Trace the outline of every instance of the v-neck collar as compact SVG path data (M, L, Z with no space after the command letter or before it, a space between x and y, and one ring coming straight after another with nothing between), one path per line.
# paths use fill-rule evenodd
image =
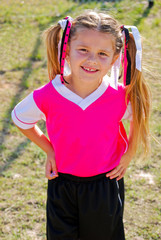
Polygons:
M52 80L52 84L56 91L65 98L74 103L84 110L99 98L107 89L109 85L109 79L110 79L107 75L104 77L102 82L98 88L93 92L85 98L83 98L78 95L69 89L63 84L62 84L60 79L60 75L58 75Z

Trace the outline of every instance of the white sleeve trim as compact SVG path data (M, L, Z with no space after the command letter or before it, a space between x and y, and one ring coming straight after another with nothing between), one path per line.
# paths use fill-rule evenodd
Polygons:
M133 117L132 112L132 108L130 100L127 106L127 108L124 115L122 119L127 119L131 121L132 121Z
M29 129L33 127L40 119L46 120L45 114L38 108L33 98L33 93L31 93L24 99L19 103L16 105L12 112L12 119L15 124L19 127L23 129Z

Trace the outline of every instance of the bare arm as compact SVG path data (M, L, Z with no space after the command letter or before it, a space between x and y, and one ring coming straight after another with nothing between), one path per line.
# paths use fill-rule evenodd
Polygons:
M110 179L114 178L118 178L116 179L119 180L125 175L126 170L132 159L135 153L135 140L133 136L133 121L130 122L129 140L129 145L128 149L124 155L122 157L120 161L120 164L109 173L105 175L107 176L105 177L110 177Z
M41 130L39 129L37 125L36 125L32 128L28 129L24 129L20 128L16 125L21 132L28 138L38 146L45 152L46 152L47 156L46 167L46 176L48 179L52 179L58 176L57 171L57 169L55 161L55 153L51 143Z

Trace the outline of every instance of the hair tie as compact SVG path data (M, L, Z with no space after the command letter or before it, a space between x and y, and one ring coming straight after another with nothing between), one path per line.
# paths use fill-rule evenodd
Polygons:
M121 51L118 58L112 66L111 71L111 75L110 77L112 81L111 82L112 87L116 89L118 88L118 82L120 69L121 59L122 53L122 49Z
M64 83L64 82L68 83L69 82L65 81L64 76L63 78L64 72L65 61L66 53L66 49L68 41L70 31L72 24L71 25L72 18L69 16L65 18L64 19L59 21L58 23L61 27L64 32L63 33L62 39L60 40L61 42L61 48L60 46L60 42L58 45L58 58L60 54L60 60L59 58L60 64L60 68L61 82Z
M131 61L128 50L129 30L128 32L129 27L132 31L136 47L136 56L135 61L136 65L136 69L140 71L141 73L141 66L142 54L141 39L140 34L136 26L121 26L122 32L123 32L122 36L123 36L125 40L124 43L124 72L123 81L124 85L128 85L130 84L131 76ZM114 79L114 88L117 89L118 80L120 65L120 56L115 62L113 66L112 67L111 74L111 78ZM121 52L120 55L121 57ZM127 64L128 62L128 66Z
M68 16L63 19L58 21L58 23L61 27L63 31L65 30L67 23L67 21L73 22L71 21L73 20L72 17Z
M136 69L140 71L141 73L141 63L142 55L141 38L139 32L137 28L138 27L132 26L123 26L122 29L125 34L125 40L124 57L124 85L129 85L131 80L131 60L129 55L128 48L129 33L127 28L131 28L135 43L136 47L136 56L135 61ZM128 61L128 65L127 67L127 63Z
M128 29L123 26L121 26L122 32L123 32L122 37L122 42L124 37L124 61L123 66L123 81L124 85L128 85L130 84L131 72L131 60L128 51L128 43L130 36L129 38L129 33ZM117 89L118 85L119 74L120 70L120 65L123 58L122 51L121 49L121 51L118 58L113 65L111 71L111 79L113 80L112 84L115 89Z
M123 61L124 59L123 66L124 64L123 69L123 82L125 86L130 84L131 78L131 61L128 50L128 44L129 38L130 38L128 29L123 26L121 26L122 32L123 32L124 42L124 56Z
M136 64L136 69L140 71L141 73L141 69L142 67L141 68L142 53L141 38L141 37L139 32L136 26L124 26L127 28L131 28L135 43L136 47L136 60L135 58Z

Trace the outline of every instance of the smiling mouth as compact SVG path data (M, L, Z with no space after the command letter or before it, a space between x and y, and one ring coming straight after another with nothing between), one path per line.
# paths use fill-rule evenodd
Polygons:
M81 66L82 69L86 72L90 73L94 73L98 72L98 69L86 67Z

